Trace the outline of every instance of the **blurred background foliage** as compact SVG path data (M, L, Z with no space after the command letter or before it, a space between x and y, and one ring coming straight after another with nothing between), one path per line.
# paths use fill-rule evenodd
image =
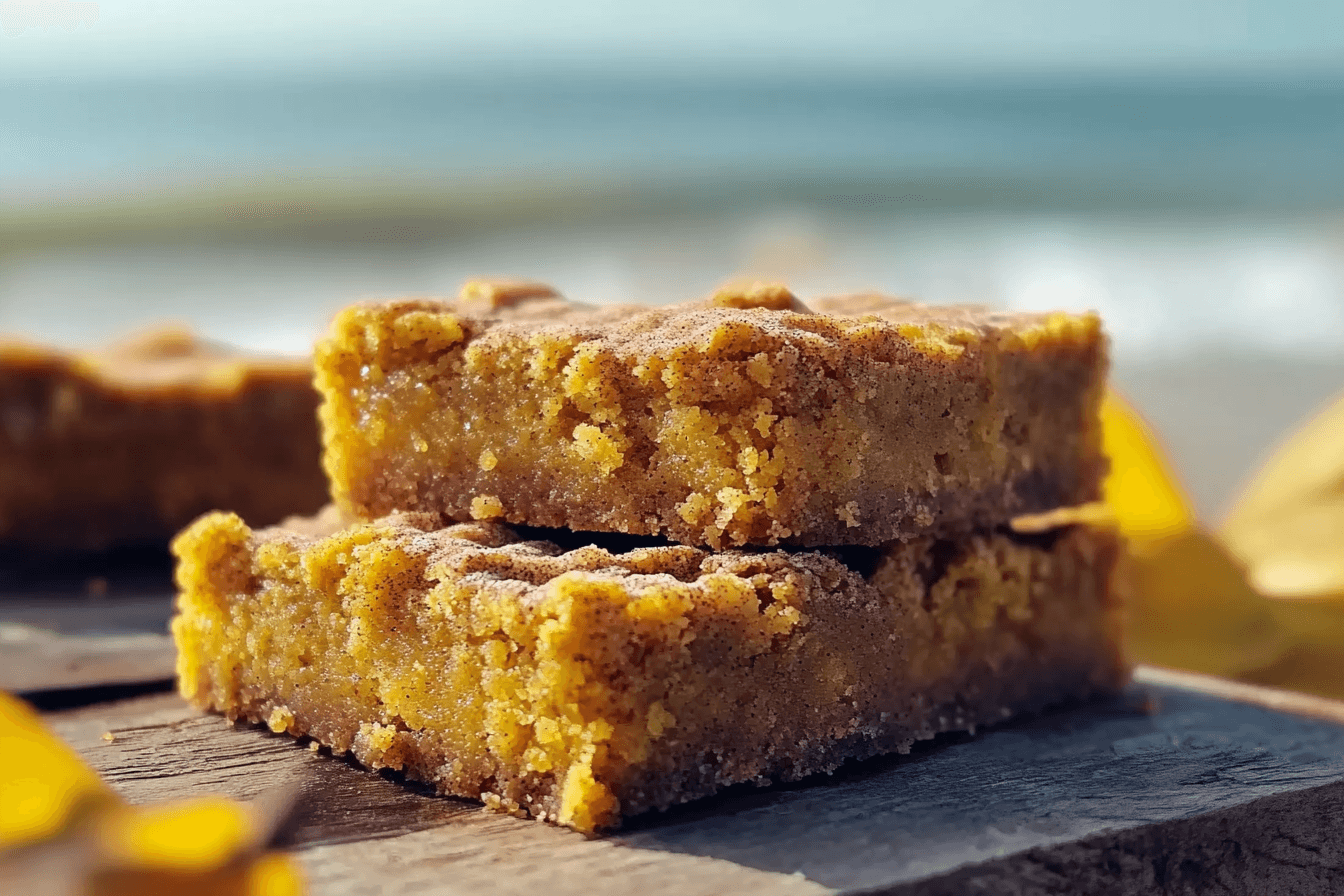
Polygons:
M1125 587L1129 593L1128 640L1137 660L1344 699L1344 524L1344 394L1286 439L1240 494L1226 520L1216 529L1198 520L1153 431L1120 395L1110 394L1103 412L1107 449L1113 464L1106 486L1106 501L1131 545Z

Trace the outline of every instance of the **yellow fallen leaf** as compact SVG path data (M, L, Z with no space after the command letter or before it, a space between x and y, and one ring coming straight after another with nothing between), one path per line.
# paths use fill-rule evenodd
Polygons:
M262 852L274 829L257 803L245 805L217 796L148 806L130 806L118 797L76 753L45 726L36 712L13 696L0 691L0 856L0 880L23 884L16 892L38 886L38 892L86 892L104 896L190 893L199 896L300 896L304 882L293 860L283 854Z
M1248 487L1216 538L1198 525L1153 432L1123 399L1111 392L1104 407L1105 442L1113 462L1105 496L1133 548L1129 571L1132 591L1128 637L1137 660L1336 696L1344 696L1344 493L1344 396L1287 441Z
M1247 567L1250 581L1257 590L1268 597L1278 625L1289 635L1291 645L1278 660L1248 674L1249 680L1344 698L1344 393L1284 441L1239 496L1218 535Z
M1131 561L1129 572L1131 594L1127 637L1131 654L1141 662L1233 677L1276 661L1291 642L1268 602L1248 585L1242 569L1215 540L1202 530L1193 529L1153 544Z
M1235 531L1244 525L1256 526L1256 520L1320 495L1337 494L1344 489L1344 395L1343 393L1280 444L1268 460L1245 487L1222 526L1224 531Z
M1287 642L1267 603L1249 586L1241 566L1196 523L1189 501L1178 484L1154 433L1131 406L1112 390L1103 404L1104 443L1112 464L1105 486L1105 498L1122 532L1130 541L1132 555L1128 569L1130 600L1126 641L1135 660L1231 677L1277 660Z
M200 870L222 867L239 854L263 846L257 842L258 825L246 806L220 796L209 796L191 800L139 808L133 811L103 813L97 828L100 851L113 864L181 870Z
M1194 515L1189 501L1180 487L1154 433L1129 403L1113 390L1108 390L1102 409L1103 437L1104 448L1111 461L1111 468L1104 486L1105 501L1109 505L1122 532L1137 546L1177 535L1190 529L1194 524Z
M0 692L0 808L0 849L56 835L97 807L120 802L112 792L72 749L49 732L39 717L27 704L4 692Z
M1344 602L1344 394L1280 445L1235 503L1218 536L1247 567L1254 586L1268 596L1282 598L1332 598Z
M247 896L302 896L305 884L292 859L280 853L268 853L247 862L234 862L205 875L196 869L181 869L129 866L103 869L90 875L88 891L99 896Z

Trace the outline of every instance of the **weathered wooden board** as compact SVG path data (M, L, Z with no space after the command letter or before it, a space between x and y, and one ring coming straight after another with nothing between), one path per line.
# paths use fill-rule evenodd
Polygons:
M623 848L617 840L592 840L570 831L484 812L476 803L437 797L322 754L260 728L233 728L218 717L201 717L174 696L162 695L51 715L49 720L115 788L134 801L160 800L212 791L248 799L274 786L299 782L304 792L292 841L306 869L312 893L355 894L418 892L599 892L633 887L650 892L817 893L825 889L802 878L790 878L711 858Z
M167 635L141 634L94 636L69 636L36 627L0 622L0 689L23 693L61 689L126 684L169 679L173 676L175 654L171 640Z
M132 801L155 800L213 791L248 799L275 785L299 782L305 794L290 843L308 871L314 893L498 892L797 893L834 891L1055 893L1060 892L1344 892L1344 705L1233 685L1227 694L1202 693L1187 686L1203 682L1150 672L1122 698L1015 722L972 737L942 738L910 755L855 764L834 776L769 790L741 789L661 815L640 818L621 834L597 840L537 823L486 814L470 802L439 798L254 727L232 728L219 718L200 716L169 694L51 714L51 724ZM1264 704L1277 700L1318 716L1294 715Z
M174 649L167 632L173 597L165 584L151 591L107 596L82 593L11 593L0 596L0 688L21 693L138 683L170 679L174 673Z

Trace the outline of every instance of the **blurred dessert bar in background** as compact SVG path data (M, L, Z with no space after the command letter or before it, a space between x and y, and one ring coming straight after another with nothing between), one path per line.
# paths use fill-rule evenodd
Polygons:
M318 401L308 360L255 357L199 340L180 330L164 329L94 352L66 353L15 340L0 341L0 544L54 550L99 550L131 544L166 544L174 533L204 511L230 507L261 523L316 510L326 501L326 483L320 467L316 411Z

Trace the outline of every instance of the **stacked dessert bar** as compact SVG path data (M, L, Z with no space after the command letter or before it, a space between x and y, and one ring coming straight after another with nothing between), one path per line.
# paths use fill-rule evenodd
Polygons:
M798 779L855 758L908 750L914 741L1119 687L1125 677L1113 576L1120 548L1113 532L1076 523L1065 509L1097 500L1104 468L1098 415L1107 360L1096 316L1001 314L929 307L867 295L819 301L809 311L780 286L727 289L705 302L658 308L578 306L533 283L470 283L456 302L412 300L347 308L316 353L325 457L335 507L317 517L255 532L232 513L206 515L178 537L180 690L198 705L289 732L492 806L589 831L617 826L623 816L704 796L732 783Z

